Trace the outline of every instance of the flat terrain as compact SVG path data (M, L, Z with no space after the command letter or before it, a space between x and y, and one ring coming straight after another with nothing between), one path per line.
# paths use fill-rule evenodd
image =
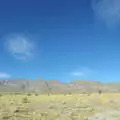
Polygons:
M120 120L120 94L116 93L109 93L97 94L99 93L93 94L84 94L64 95L50 95L30 94L2 94L1 92L0 97L0 120Z

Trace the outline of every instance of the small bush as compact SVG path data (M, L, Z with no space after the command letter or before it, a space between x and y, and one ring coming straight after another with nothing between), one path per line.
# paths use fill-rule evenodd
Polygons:
M35 96L38 96L40 94L36 93L35 92Z
M102 94L102 90L99 89L98 92L100 94Z
M15 92L17 93L13 93L16 95L20 95L22 94Z
M0 98L1 97L4 95L0 94Z
M31 96L33 94L29 93L28 92L27 96Z
M27 97L26 97L22 99L22 103L29 103L29 101Z

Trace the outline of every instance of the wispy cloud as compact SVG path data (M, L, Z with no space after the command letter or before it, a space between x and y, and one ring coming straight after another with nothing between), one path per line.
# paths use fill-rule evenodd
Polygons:
M92 8L97 19L103 22L108 27L118 27L116 26L120 25L120 0L92 0Z
M90 74L92 70L88 68L84 67L80 69L78 69L70 73L72 76L79 77L86 77Z
M0 72L0 78L10 78L12 76L10 74L2 72Z
M6 37L7 43L6 41L7 44L6 45L8 50L10 54L14 56L16 59L25 60L32 57L33 56L33 52L34 48L35 47L33 43L29 38L30 37L23 36L25 35L13 34L15 35L10 35Z
M82 71L74 71L76 72L72 72L71 75L76 76L84 76L86 74Z

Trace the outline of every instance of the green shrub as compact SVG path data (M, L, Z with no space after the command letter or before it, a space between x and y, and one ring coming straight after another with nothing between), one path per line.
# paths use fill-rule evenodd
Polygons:
M28 92L27 96L31 96L33 94L29 93Z
M22 99L22 103L29 103L29 101L27 97L26 97Z
M0 97L4 96L2 95L4 94L0 94Z

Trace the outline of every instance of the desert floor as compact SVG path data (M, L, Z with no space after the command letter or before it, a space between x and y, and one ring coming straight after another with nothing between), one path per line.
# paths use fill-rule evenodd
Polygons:
M4 94L0 93L0 120L120 120L120 94L116 93L106 93L100 94L96 93L90 94L83 94L63 95L50 95L30 94Z

